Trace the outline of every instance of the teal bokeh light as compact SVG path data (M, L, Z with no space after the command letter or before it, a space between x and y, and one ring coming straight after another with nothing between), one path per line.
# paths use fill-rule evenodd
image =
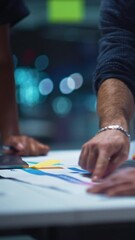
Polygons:
M72 108L72 104L71 100L67 97L63 97L59 96L60 97L55 98L52 105L53 107L54 112L59 115L63 116L68 114L71 110Z
M41 55L37 57L35 61L35 65L36 69L38 69L40 71L44 70L48 67L49 63L49 59L47 55Z
M38 72L34 69L28 68L17 68L15 71L15 79L17 90L17 101L20 105L21 104L28 106L36 105L36 104L40 103L40 99L41 97L40 95L38 86L39 82L39 76Z

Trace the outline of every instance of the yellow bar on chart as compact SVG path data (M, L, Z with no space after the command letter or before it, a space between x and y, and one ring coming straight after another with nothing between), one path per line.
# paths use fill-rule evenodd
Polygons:
M47 167L53 167L55 163L56 164L60 164L61 161L59 160L55 160L51 159L53 160L46 160L38 163L30 167L30 168L34 168L38 169L42 168L40 169Z

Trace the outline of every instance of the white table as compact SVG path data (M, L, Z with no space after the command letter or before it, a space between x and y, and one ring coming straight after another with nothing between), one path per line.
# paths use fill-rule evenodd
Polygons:
M58 189L54 189L47 185L44 186L42 181L41 186L32 185L28 183L24 183L20 181L5 179L0 179L0 230L15 229L25 229L39 227L49 228L52 227L66 227L92 225L125 223L135 223L135 197L130 197L108 198L104 196L87 194L86 191L87 185L82 185L64 182L60 179L62 188ZM52 160L57 159L64 163L68 167L72 165L76 168L80 152L79 150L69 151L52 151L45 157L23 158L28 161L35 161ZM79 174L74 172L74 176L78 178ZM56 178L52 178L55 184L57 180ZM64 184L66 191L63 191ZM45 176L42 180L45 181ZM60 171L66 171L65 169Z

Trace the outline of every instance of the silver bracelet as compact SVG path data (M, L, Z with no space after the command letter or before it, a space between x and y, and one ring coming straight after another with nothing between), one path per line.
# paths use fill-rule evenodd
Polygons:
M129 139L130 142L130 134L128 134L128 133L122 126L118 125L110 125L105 127L104 127L100 129L97 133L98 134L101 132L108 130L119 130L125 134Z

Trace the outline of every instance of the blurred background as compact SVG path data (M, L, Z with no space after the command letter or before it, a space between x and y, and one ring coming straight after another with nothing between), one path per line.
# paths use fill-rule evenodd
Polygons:
M72 149L81 148L82 144L90 138L97 132L98 126L98 120L96 112L96 98L92 84L92 76L95 68L98 51L98 40L100 36L98 25L100 0L25 0L26 5L30 11L30 15L15 26L12 30L11 38L15 71L16 91L16 97L19 110L20 128L22 133L33 137L41 141L50 145L52 149Z

